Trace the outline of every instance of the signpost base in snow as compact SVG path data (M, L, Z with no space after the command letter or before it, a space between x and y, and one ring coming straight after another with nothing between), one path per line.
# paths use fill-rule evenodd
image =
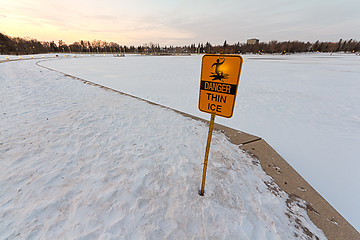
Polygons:
M207 165L209 152L212 135L213 127L214 125L215 113L212 113L211 116L209 130L207 141L206 149L205 154L204 162L203 173L201 189L199 192L199 195L203 196L204 194L205 183L206 175Z

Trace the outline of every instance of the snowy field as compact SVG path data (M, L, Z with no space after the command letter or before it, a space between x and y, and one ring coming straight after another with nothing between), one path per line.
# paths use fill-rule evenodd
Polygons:
M202 164L208 128L204 123L187 118L168 110L122 95L96 87L37 66L34 61L17 61L0 64L0 228L0 239L210 239L317 239L325 239L323 233L313 225L306 214L304 201L294 199L289 200L287 194L278 189L271 178L263 172L257 160L251 158L230 142L220 133L214 133L210 156L205 196L201 197L197 194L201 181ZM85 65L96 76L106 75L104 67L116 60L119 72L121 63L137 59L130 58L96 60L103 67L97 68L89 58L78 61L55 61L50 64L65 68L75 64L79 75ZM139 73L129 65L123 76L131 77ZM181 67L180 74L192 67L190 63ZM109 82L117 71L108 72ZM136 61L148 61L152 58L140 58ZM167 71L173 69L169 61ZM193 58L188 60L199 60L198 56ZM168 98L158 96L163 101Z
M13 60L26 60L35 59L39 59L47 57L52 57L57 55L55 54L43 54L39 55L7 55L0 55L0 61Z
M245 55L236 104L233 117L229 119L217 117L215 122L262 137L281 155L328 201L356 228L360 230L360 218L358 204L360 200L359 176L360 163L359 159L360 131L360 56L351 54L300 54L296 55ZM201 56L155 57L130 55L124 58L115 58L109 55L105 57L62 58L58 60L42 62L42 65L116 89L206 119L210 118L208 114L201 113L197 107L200 77Z

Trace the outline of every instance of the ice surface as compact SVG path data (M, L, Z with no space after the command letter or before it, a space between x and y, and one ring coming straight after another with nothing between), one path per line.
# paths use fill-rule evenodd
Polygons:
M352 54L298 54L296 55L245 55L236 104L233 117L229 119L218 117L215 122L262 137L281 155L328 201L356 228L360 230L360 218L357 209L360 201L359 176L360 163L359 158L360 133L360 56ZM92 57L43 62L44 65L128 93L207 119L210 115L200 112L197 107L200 77L201 56L154 57L129 55L125 58L101 57Z
M204 123L184 117L172 111L90 85L63 75L36 66L34 61L18 61L0 64L0 214L0 239L209 239L315 239L315 235L324 240L324 235L308 218L303 201L287 202L288 196L277 187L254 160L228 141L224 134L214 133L211 147L205 197L201 197L197 194L201 180L202 164L208 128Z

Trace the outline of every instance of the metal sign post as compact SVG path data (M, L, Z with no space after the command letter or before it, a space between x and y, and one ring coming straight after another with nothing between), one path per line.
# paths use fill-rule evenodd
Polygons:
M206 148L204 160L203 173L201 189L199 192L199 195L203 196L204 194L205 183L207 167L208 158L210 147L211 140L212 136L213 126L214 126L215 114L211 114L211 118L210 123L208 135Z

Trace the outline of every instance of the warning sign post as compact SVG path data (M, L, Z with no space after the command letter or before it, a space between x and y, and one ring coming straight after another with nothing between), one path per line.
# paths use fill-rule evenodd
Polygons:
M199 195L203 196L204 194L205 184L207 165L214 122L216 115L228 118L232 118L237 91L241 69L243 60L241 56L237 55L212 55L208 54L203 56L202 60L200 86L199 101L198 107L200 111L206 112L211 114L209 130L205 154L201 189L199 191Z
M201 75L199 101L199 110L205 112L228 118L232 117L236 96L239 80L241 68L243 60L240 55L204 55L202 59Z

